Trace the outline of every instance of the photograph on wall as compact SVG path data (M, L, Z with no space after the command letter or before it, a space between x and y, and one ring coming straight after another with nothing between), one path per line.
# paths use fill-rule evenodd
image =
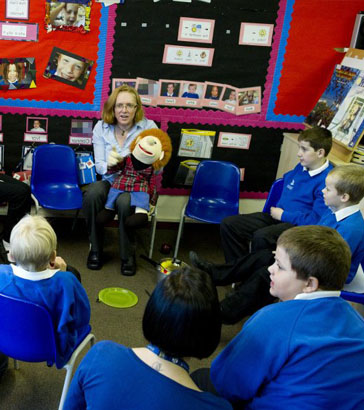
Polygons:
M225 85L223 84L206 82L204 96L202 101L202 105L205 106L214 108L218 108L219 106L219 100L222 100L221 99Z
M159 93L159 80L154 80L142 78L139 78L138 76L137 80L136 87L141 99L143 105L157 105L157 100Z
M179 149L178 156L182 157L203 158L211 158L216 132L217 131L210 131L194 129L181 129L181 137Z
M237 89L231 86L227 85L224 90L223 93L222 100L220 104L220 108L223 110L231 113L235 113L238 100L238 94Z
M47 31L54 30L70 31L73 32L86 33L90 31L90 22L91 0L85 1L85 0L58 2L59 1L46 0L46 14L45 21Z
M54 47L51 53L47 66L43 75L46 78L50 78L69 85L82 89L84 89L88 81L93 64L93 61L89 60L88 59L61 49L56 47Z
M137 80L135 77L135 79L119 78L113 78L112 81L112 91L116 88L117 88L125 84L133 88L135 88Z
M257 113L261 111L261 87L251 87L237 90L238 94L238 105L236 109L236 114L239 115L254 113Z
M19 89L36 88L36 81L35 58L14 58L10 59L4 58L0 58L0 90L12 90Z
M91 137L93 134L93 121L91 120L71 119L71 132L70 134L74 136L87 137Z
M26 122L26 132L31 133L47 133L48 131L48 118L40 117L27 117Z
M160 87L160 95L157 100L158 105L165 105L174 106L179 105L180 98L179 97L181 93L182 85L182 81L166 79L162 79L159 81Z
M196 107L201 107L202 103L201 100L205 92L205 83L190 81L184 81L182 85L181 94L182 101L182 105Z

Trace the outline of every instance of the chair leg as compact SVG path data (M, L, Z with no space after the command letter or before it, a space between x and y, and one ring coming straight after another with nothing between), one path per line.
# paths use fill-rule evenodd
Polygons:
M174 254L173 256L175 260L177 258L180 242L181 237L184 223L186 205L182 208L178 231L175 247Z
M155 208L155 212L152 214L152 218L151 223L152 223L151 236L150 244L149 255L148 255L150 259L152 259L154 246L156 229L157 223L157 212Z
M19 370L20 366L19 365L19 361L15 359L13 359L14 363L14 366L15 370Z

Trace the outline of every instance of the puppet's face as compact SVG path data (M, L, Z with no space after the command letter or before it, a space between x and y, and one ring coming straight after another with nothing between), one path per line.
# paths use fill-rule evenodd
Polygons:
M164 151L162 150L162 146L160 141L157 137L151 136L146 136L143 138L138 137L136 145L132 153L139 161L145 164L153 164L155 161L163 159L164 155Z

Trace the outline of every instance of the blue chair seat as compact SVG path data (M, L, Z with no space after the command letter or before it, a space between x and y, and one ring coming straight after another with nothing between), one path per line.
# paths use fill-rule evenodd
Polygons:
M193 202L189 202L185 212L185 216L190 217L197 220L209 223L218 224L226 217L232 215L237 214L236 204L232 204L224 200L220 199L215 199L203 197Z

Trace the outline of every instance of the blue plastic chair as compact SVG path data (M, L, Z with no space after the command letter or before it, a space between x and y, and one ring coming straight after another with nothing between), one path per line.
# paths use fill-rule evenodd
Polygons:
M283 178L278 178L280 179L275 180L272 185L268 194L263 210L264 213L270 213L270 209L272 206L276 206L281 196L283 188L283 182L284 182Z
M174 254L174 258L177 258L184 221L186 216L190 218L209 223L218 224L227 216L239 214L240 172L239 168L234 164L230 162L207 160L201 162L197 167L189 199L187 203L182 210L180 220Z
M51 366L56 362L57 354L54 329L51 316L47 309L35 303L8 296L0 293L0 351L6 355L14 359L15 368L19 370L18 360L29 362L47 362L47 366ZM90 325L86 332L80 336L78 345L67 363L63 368L66 370L66 374L59 406L59 410L62 410L71 379L74 365L78 355L89 342L92 346L95 339L94 335L90 333L91 328Z
M50 209L57 210L79 210L82 206L82 192L78 184L78 179L77 166L75 154L71 147L64 145L46 144L37 147L34 151L31 179L31 188L32 196L36 204L36 211L38 212L39 206Z

